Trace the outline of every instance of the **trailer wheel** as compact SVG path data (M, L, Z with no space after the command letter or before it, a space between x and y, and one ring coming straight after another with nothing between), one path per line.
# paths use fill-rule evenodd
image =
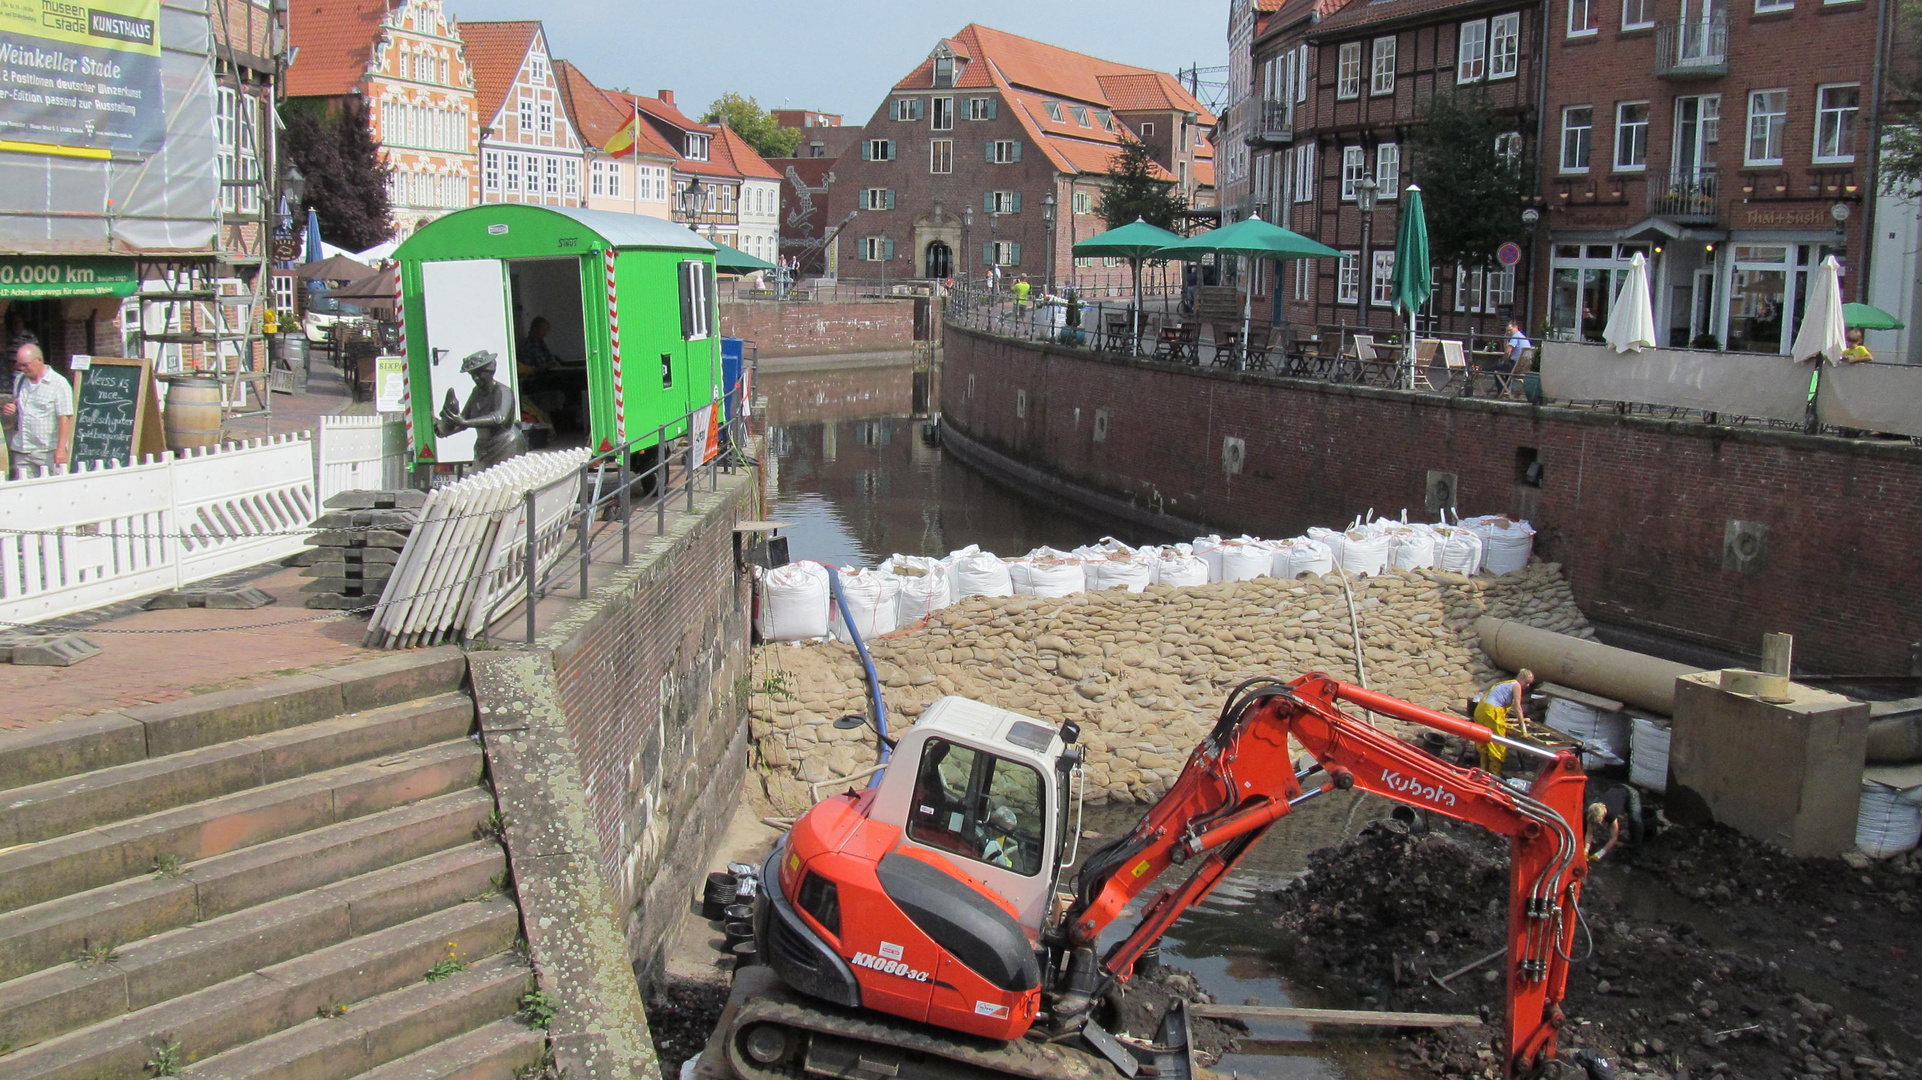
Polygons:
M762 1023L751 1026L739 1036L741 1046L748 1056L761 1065L772 1066L780 1064L794 1053L793 1038L787 1030L775 1024Z
M659 446L654 446L632 453L630 464L630 474L636 478L633 483L636 494L642 497L653 497L661 490L663 477L648 472L660 462L661 452Z

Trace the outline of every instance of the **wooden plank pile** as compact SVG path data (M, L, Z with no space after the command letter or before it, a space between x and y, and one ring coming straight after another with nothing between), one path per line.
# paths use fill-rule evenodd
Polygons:
M286 559L287 565L303 566L302 576L315 579L302 587L308 608L335 610L372 609L392 574L401 552L419 520L426 493L403 488L399 490L347 490L326 499L325 511L315 523L317 531L307 539L308 548Z

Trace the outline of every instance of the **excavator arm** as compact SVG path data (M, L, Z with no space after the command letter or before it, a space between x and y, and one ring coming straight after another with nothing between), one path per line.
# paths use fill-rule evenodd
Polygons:
M1576 757L1496 736L1486 728L1315 673L1287 683L1265 679L1246 682L1231 695L1216 726L1190 757L1180 777L1128 835L1089 856L1060 928L1070 949L1091 958L1093 942L1130 904L1174 864L1196 863L1186 880L1151 897L1134 932L1111 948L1100 962L1106 977L1126 981L1139 957L1192 905L1203 899L1271 825L1303 801L1329 791L1359 788L1414 807L1483 826L1512 840L1505 1078L1534 1077L1554 1055L1586 852L1581 832L1585 777ZM1342 711L1342 702L1481 743L1498 740L1519 751L1548 759L1528 792L1517 791L1484 771L1453 766ZM1317 763L1298 775L1291 760L1291 736Z

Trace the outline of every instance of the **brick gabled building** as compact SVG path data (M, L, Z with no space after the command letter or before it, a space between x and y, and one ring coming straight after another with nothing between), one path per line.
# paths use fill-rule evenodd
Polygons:
M867 123L857 149L836 161L824 216L830 230L852 212L857 215L830 249L828 264L838 276L862 279L938 278L981 273L992 263L1041 282L1118 285L1127 280L1126 268L1075 264L1072 243L1104 229L1094 211L1103 181L1124 135L1146 142L1165 172L1198 205L1213 205L1213 149L1205 138L1215 119L1172 75L1109 61L971 24L936 46L929 56L895 86Z
M475 77L477 112L481 125L481 202L486 203L520 203L555 206L582 206L583 148L563 99L541 23L537 21L464 23L463 34Z
M1526 159L1533 151L1541 71L1539 5L1508 0L1404 0L1394 3L1291 0L1259 22L1254 45L1255 100L1249 111L1251 209L1263 217L1344 252L1341 259L1308 260L1256 267L1257 308L1296 326L1363 323L1384 330L1406 325L1391 307L1389 286L1402 192L1413 178L1411 155L1403 152L1431 95L1471 91L1513 124L1503 148ZM1442 266L1428 311L1437 330L1489 329L1512 310L1518 295L1515 271ZM1356 199L1362 179L1374 178L1380 195L1364 252L1363 218ZM1427 193L1431 205L1447 193Z
M595 85L569 60L555 61L558 85L583 146L587 172L585 205L591 208L669 219L673 203L672 172L679 155L642 118L636 97L605 90Z
M394 171L389 191L392 219L401 236L449 211L472 205L479 198L478 126L474 77L468 66L461 27L437 0L298 0L287 9L289 44L299 50L285 77L288 98L324 101L334 108L355 97L366 107L372 129Z
M1656 331L1661 344L1788 352L1805 298L1806 273L1831 252L1842 256L1845 297L1862 300L1871 243L1890 232L1873 226L1875 177L1872 94L1877 82L1877 3L1860 0L1748 0L1731 6L1682 0L1629 0L1624 4L1569 3L1552 9L1541 192L1548 210L1542 231L1547 272L1537 283L1537 306L1549 335L1599 339L1616 291L1634 253L1649 256Z

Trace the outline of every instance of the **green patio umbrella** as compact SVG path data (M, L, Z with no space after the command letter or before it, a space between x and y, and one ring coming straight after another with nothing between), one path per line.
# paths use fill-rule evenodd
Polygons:
M752 273L756 271L777 269L773 264L715 240L716 256L716 267L719 272L742 274Z
M1863 303L1848 303L1843 305L1844 323L1850 328L1869 330L1886 330L1905 329L1905 323L1879 308Z
M1080 258L1105 257L1128 258L1133 272L1134 294L1133 308L1134 350L1139 352L1141 270L1142 262L1170 244L1181 241L1179 235L1146 222L1138 216L1137 221L1075 243L1072 248L1073 255Z
M1394 307L1406 311L1408 319L1407 346L1404 350L1408 384L1412 388L1417 309L1432 296L1433 278L1423 200L1419 186L1411 183L1404 193L1397 230L1394 267L1390 285Z
M1193 260L1208 254L1222 254L1281 260L1340 256L1339 252L1316 241L1254 216L1227 226L1181 240L1162 249L1158 254L1166 258ZM1251 320L1252 274L1244 296L1243 340L1246 341Z

